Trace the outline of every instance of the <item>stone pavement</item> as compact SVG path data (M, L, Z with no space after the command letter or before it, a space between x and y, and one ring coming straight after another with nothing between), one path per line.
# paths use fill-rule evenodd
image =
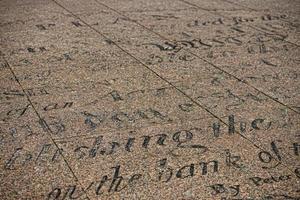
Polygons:
M299 46L300 0L87 0L0 0L0 7L0 170L0 200L38 200L42 199L53 200L81 199L100 200L150 200L154 199L179 200L293 200L300 199L300 51Z

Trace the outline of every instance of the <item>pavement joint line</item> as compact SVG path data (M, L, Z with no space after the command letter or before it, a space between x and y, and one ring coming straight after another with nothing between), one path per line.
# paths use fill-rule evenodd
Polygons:
M252 8L248 6L243 5L239 3L233 2L229 0L221 0L221 1L231 4L236 5L242 8L245 8L251 11L260 12L264 11L263 10L259 10ZM295 25L292 23L294 22L291 22L281 19L279 19L280 21L285 22L291 24ZM293 43L291 43L298 46L299 47L297 44ZM289 42L288 40L287 42Z
M2 57L5 63L5 64L9 69L15 80L25 95L27 100L32 108L34 112L38 118L39 119L39 123L42 123L45 128L43 128L45 132L49 133L47 134L53 144L54 144L67 167L70 171L72 175L75 180L75 182L77 182L81 185L83 192L84 192L87 199L90 199L87 194L86 191L84 191L81 183L73 170L68 162L66 158L63 154L57 143L53 138L51 135L53 134L53 133L46 121L43 119L36 109L27 93L25 91L21 83L10 65L4 56L4 54Z
M160 35L160 34L153 31L141 24L135 20L130 19L129 17L123 14L119 11L115 9L110 7L105 4L98 2L98 0L92 0L103 6L107 8L112 10L120 15L141 26L166 40L172 42L172 41L165 37ZM210 114L218 119L219 121L228 126L229 125L225 123L227 122L222 121L218 116L214 114L208 109L207 108L196 101L191 97L186 94L178 88L176 86L172 86L174 87L190 99L190 100L201 108L208 112ZM251 143L257 148L263 150L263 148L259 146L252 141L248 138L237 131L234 131L237 133L243 138L250 142ZM244 81L233 75L228 72L223 72L234 77L239 81L245 83L247 86L248 84ZM223 71L222 69L212 63L207 61L203 59L203 61L206 62L220 70ZM253 86L249 85L251 87L259 92L260 92L269 98L273 98L257 89ZM186 50L185 51L194 55L200 59L202 59L202 58L195 54ZM279 101L276 103L279 103L283 105L284 106L289 107ZM296 112L298 114L300 114L300 113L291 108L291 110ZM142 61L140 61L136 58L134 59L137 59L142 64L146 66ZM260 141L256 140L256 142L260 143ZM291 156L288 152L287 155ZM151 68L147 66L147 68L149 68L152 70ZM276 99L272 99L274 100L276 100Z
M220 16L226 19L230 19L230 18L217 12L217 11L212 12L211 10L203 8L200 6L194 3L192 3L186 0L177 0L191 6L193 6L201 10L203 10L208 12L214 15L219 16ZM243 25L249 27L253 29L269 35L275 35L268 32L258 29L257 28L250 25L244 24L240 25L243 26ZM300 46L300 45L297 44L283 39L283 41L290 44L295 46L299 48Z
M133 55L127 51L115 42L95 28L82 19L64 6L57 1L55 0L50 0L52 1L60 7L71 14L72 16L80 21L88 27L97 33L105 39L108 40L122 51L137 61L160 78L172 86L181 93L189 99L198 106L213 116L217 119L222 123L227 126L229 125L221 119L216 115L199 103L192 98L183 91L176 87L176 86L166 79L158 74L158 73L145 64ZM259 146L252 141L248 138L243 135L237 131L235 131L236 133L249 142L257 148L261 150L266 151L265 149ZM280 161L276 158L273 158L277 161L284 166L293 173L296 173L291 169L287 165Z
M192 55L193 55L204 62L210 65L216 69L226 74L240 82L250 87L264 95L270 99L276 102L298 114L300 114L300 112L288 105L287 105L268 94L261 90L260 90L251 84L250 84L246 81L241 79L233 74L230 73L209 61L201 57L197 54L190 51L186 49L182 49ZM140 23L135 20L131 19L126 15L122 14L121 12L102 3L97 0L92 0L101 5L113 11L124 17L125 17L134 23L138 24L138 25L152 33L156 35L157 35L163 39L173 43L175 41L173 41L158 33L152 30ZM180 1L185 1L183 0L177 0Z

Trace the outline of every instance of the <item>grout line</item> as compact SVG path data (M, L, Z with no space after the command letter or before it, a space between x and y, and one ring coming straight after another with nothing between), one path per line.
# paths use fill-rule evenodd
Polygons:
M185 96L198 106L210 114L217 119L222 123L227 126L229 125L220 118L202 105L186 94L186 93L175 86L169 81L163 77L161 76L155 71L141 61L133 55L127 51L115 42L113 41L105 35L95 28L83 20L71 11L59 3L55 0L50 0L52 1L60 7L71 14L72 16L80 21L88 27L100 35L105 39L109 41L117 47L122 51L138 62L146 68L152 72L157 76L169 84L173 87L179 92ZM263 151L267 151L266 150L256 144L248 138L236 131L236 133L249 142L254 146L259 149ZM292 172L294 173L287 165L283 165L285 166ZM279 163L284 164L276 158L273 158L279 162Z
M249 10L257 12L261 12L263 10L258 10L250 7L238 4L239 3L232 2L228 0L220 0L226 2L230 4L236 5L242 8L245 8Z
M183 49L187 52L197 57L203 61L211 65L217 69L228 75L233 77L239 81L249 86L273 100L280 104L289 108L298 114L299 114L299 112L288 106L279 101L267 94L263 92L251 85L247 83L247 82L240 79L237 76L233 75L217 66L210 62L202 58L196 54L185 49ZM147 30L170 42L174 42L173 41L165 37L160 34L153 31L147 27L140 23L135 20L130 19L129 17L123 14L119 11L106 5L106 4L101 3L97 0L93 0L100 5L109 9L115 12L133 22L137 24ZM197 102L198 103L194 103L197 105L201 108L205 110L210 114L215 117L221 122L228 126L227 124L211 112L207 109L192 98L186 94L182 91L179 91L186 96L193 102ZM251 143L257 148L259 149L263 149L245 136L238 132L238 131L234 131L236 132L243 138L250 142ZM151 68L145 65L145 64L138 60L140 62L148 68L152 69ZM178 90L180 90L175 85L174 87ZM261 142L256 140L256 142L260 143ZM288 152L287 155L291 156Z
M269 95L261 91L255 87L246 82L247 81L242 80L236 76L224 70L210 62L202 58L196 54L185 49L183 49L187 52L191 54L214 67L215 68L230 76L234 77L237 80L245 84L259 92L263 94L269 98L282 105L290 109L298 114L300 114L297 110L295 110L287 105L281 102ZM123 14L119 11L104 4L99 2L98 0L93 0L97 3L113 11L135 23L147 30L170 42L174 42L173 41L165 37L160 34L153 31L147 27L140 23L135 20L130 19L129 17ZM179 91L183 94L189 98L193 102L201 108L205 110L210 114L217 118L221 122L227 126L229 125L220 119L215 115L203 106L197 102L195 101L190 97L182 91ZM263 150L263 148L254 143L252 140L248 139L248 138L237 131L234 131L239 135L251 143L257 148ZM177 86L174 86L177 90L181 90L175 87ZM261 142L256 140L256 142L260 143ZM288 153L285 153L290 156L292 156ZM141 61L140 62L144 65ZM288 170L292 171L291 169ZM287 168L289 167L287 166L286 166Z
M230 19L230 18L215 11L212 13L211 10L203 8L196 4L189 2L185 0L177 0L179 1L194 7L198 8L198 9L206 11L212 14L218 16L220 16L226 19ZM271 34L265 31L257 29L257 28L250 25L244 24L244 26L246 26L258 31L259 31L268 35L274 35L272 34ZM282 40L286 42L287 43L288 43L297 47L300 47L300 45L297 44L284 39Z
M238 6L242 8L245 8L251 11L260 12L264 11L262 10L257 10L253 8L237 3L233 2L229 0L220 0L225 2L227 2L225 3L232 4ZM287 20L279 19L278 20L289 24L294 27L295 27L295 24L292 24L294 23ZM298 47L300 47L300 45L299 45L295 43L289 42L291 41L283 40L288 43L289 43ZM250 25L247 25L250 27L256 30L258 29L256 27L256 29ZM259 30L257 31L261 31L263 30Z
M188 49L182 49L185 51L191 54L208 64L220 71L241 82L252 88L261 93L272 100L288 108L298 114L300 114L300 112L296 110L288 105L285 104L268 94L258 89L244 80L243 80L232 74L223 69L216 65L199 56L199 55L187 50ZM93 0L97 3L113 11L135 23L152 33L170 42L174 42L173 41L160 34L153 31L147 27L140 23L135 20L130 19L129 17L123 14L119 11L108 6L104 4L99 2L98 0ZM183 0L178 0L181 1ZM225 16L224 18L226 18Z
M43 119L37 111L30 98L26 93L21 83L14 72L12 68L3 55L4 62L11 72L14 78L25 95L30 105L33 109L35 114L36 114L39 119L39 124L40 122L42 126L44 130L44 131L48 133L47 135L48 135L52 142L56 147L60 155L63 159L68 168L75 179L75 181L79 183L81 186L81 184L75 173L72 169L67 160L60 149L56 141L51 136L53 133L46 121ZM83 191L86 195L87 199L90 199L85 191L83 189ZM84 188L83 186L82 188Z

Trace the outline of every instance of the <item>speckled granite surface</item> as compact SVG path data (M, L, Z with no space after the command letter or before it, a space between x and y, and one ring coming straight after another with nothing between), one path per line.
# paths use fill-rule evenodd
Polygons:
M300 2L292 0L151 0L0 0L0 199L7 200L65 200L69 199L112 200L152 200L159 199L174 200L300 200L300 65L299 32Z

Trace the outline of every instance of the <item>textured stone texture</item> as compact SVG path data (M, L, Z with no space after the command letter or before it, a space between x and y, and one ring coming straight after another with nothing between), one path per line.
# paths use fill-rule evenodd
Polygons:
M235 200L261 200L300 199L300 116L299 24L300 2L291 0L252 0L121 0L1 0L0 8L0 199L7 200L14 199L31 200L102 199L124 199Z

